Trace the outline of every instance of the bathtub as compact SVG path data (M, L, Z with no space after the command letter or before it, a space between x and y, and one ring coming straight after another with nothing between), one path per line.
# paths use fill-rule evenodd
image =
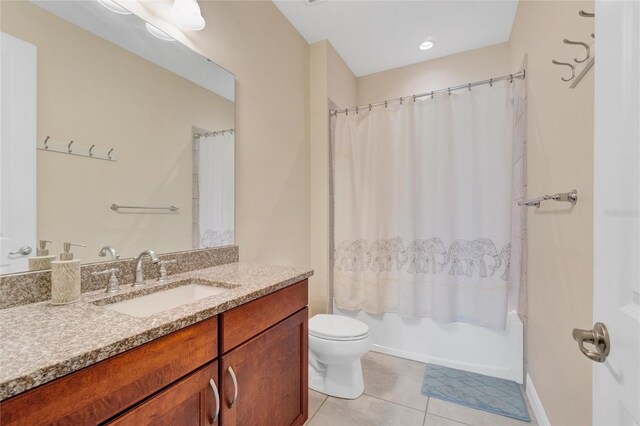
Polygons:
M463 323L453 323L441 324L427 318L413 319L404 319L393 313L373 315L358 311L341 310L334 306L334 314L355 318L368 324L373 344L372 350L377 352L427 363L433 363L449 367L515 381L519 384L523 384L523 324L515 311L508 313L505 329L498 331Z

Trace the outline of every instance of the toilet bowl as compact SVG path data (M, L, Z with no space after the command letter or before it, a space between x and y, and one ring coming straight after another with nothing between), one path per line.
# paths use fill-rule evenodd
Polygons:
M350 318L337 315L320 314L311 318L308 323L309 335L309 388L325 394L342 398L354 399L360 396L364 390L364 385L360 358L371 348L371 340L368 333L368 326L363 322Z

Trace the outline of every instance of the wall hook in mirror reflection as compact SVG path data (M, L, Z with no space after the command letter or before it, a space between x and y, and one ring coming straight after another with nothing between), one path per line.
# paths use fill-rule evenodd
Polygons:
M581 10L578 12L579 16L584 17L593 18L595 17L595 13L590 13L583 10Z
M93 157L93 152L92 152L95 146L95 144L94 144L90 147L89 152L89 156L92 157Z
M50 138L50 136L47 136L44 141L44 149L47 150L49 149L48 142Z
M563 77L561 77L561 80L567 82L573 80L575 77L575 69L574 65L570 64L571 63L560 62L554 59L553 61L552 59L552 64L556 65L567 66L571 69L572 75L571 77L567 79Z
M71 147L74 142L72 139L68 145L67 144L68 153L72 153L72 151Z
M568 39L564 38L563 42L568 45L578 45L584 47L586 50L586 56L584 59L580 59L574 58L575 63L581 63L586 62L589 58L590 60L590 46L587 44L583 42L576 41L572 41Z

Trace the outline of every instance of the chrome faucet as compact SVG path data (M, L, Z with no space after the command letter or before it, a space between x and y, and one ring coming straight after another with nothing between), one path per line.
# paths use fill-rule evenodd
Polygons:
M153 263L153 264L157 264L160 260L153 250L146 250L139 254L136 259L135 268L135 282L133 285L134 287L138 287L143 285L143 281L142 262L144 256L146 255L150 257Z
M109 253L111 257L112 260L118 260L120 256L117 251L113 246L107 245L108 246L103 246L98 254L101 257L106 257L107 253Z

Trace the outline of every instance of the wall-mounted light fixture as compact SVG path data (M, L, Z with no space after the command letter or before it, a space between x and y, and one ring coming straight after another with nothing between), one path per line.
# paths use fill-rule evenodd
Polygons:
M145 22L145 26L148 32L154 36L162 40L167 41L175 41L175 39L156 27L151 24L147 22Z
M115 13L126 15L128 15L132 13L112 0L97 0L99 4L106 8L107 9Z
M197 1L198 0L175 0L171 9L171 16L173 21L182 29L193 31L198 31L203 29L206 24Z
M174 0L173 4L170 9L165 9L164 15L164 19L173 23L180 28L185 30L196 31L202 30L206 24L202 14L197 0ZM125 15L132 14L127 9L121 6L115 0L97 0L99 4L112 12ZM166 33L150 23L146 22L145 26L148 32L159 39L166 41L175 41L175 39Z

